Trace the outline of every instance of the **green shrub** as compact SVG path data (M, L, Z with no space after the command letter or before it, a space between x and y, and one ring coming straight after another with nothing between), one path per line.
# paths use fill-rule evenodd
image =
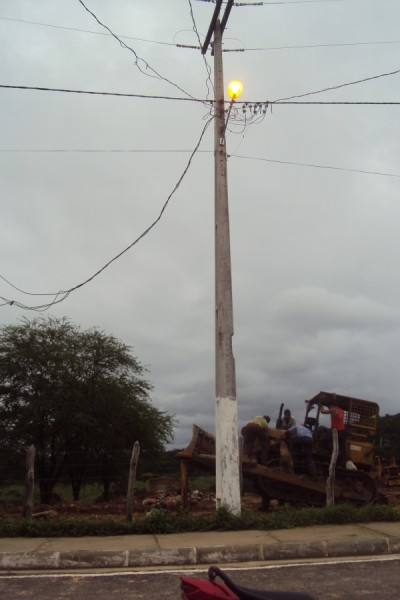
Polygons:
M268 530L287 529L302 526L345 524L378 521L400 521L400 509L393 505L370 505L359 507L347 504L326 508L309 508L297 509L285 507L269 513L262 513L245 510L239 515L234 515L226 507L220 508L211 515L193 515L184 511L171 514L162 509L153 509L145 516L132 522L111 519L97 520L86 518L72 518L67 520L51 519L44 520L13 518L0 518L0 537L68 537L140 534L159 534L201 531L254 530Z
M192 491L196 490L212 492L215 492L215 476L211 475L201 475L195 478L191 478L189 482L189 486Z
M22 486L14 485L10 485L5 487L0 490L0 505L4 506L17 505L21 505L23 497L23 490Z

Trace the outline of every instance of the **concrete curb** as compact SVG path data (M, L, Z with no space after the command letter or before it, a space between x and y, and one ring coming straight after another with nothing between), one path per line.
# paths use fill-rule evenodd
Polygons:
M29 570L55 570L109 568L113 569L164 566L174 566L215 564L245 562L267 562L281 560L315 558L333 558L359 556L388 555L400 553L400 537L370 537L368 538L346 540L340 539L332 539L324 541L298 542L284 542L277 544L249 544L160 549L143 549L91 551L87 550L43 552L0 552L0 571Z

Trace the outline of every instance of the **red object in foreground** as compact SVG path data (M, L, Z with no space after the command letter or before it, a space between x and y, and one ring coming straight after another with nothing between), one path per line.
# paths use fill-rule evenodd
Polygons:
M208 571L208 580L193 578L181 577L182 600L314 600L313 596L299 592L290 592L265 590L257 590L243 587L236 584L222 571L216 567L210 567ZM223 583L215 582L216 577L219 577Z
M238 600L238 597L223 583L217 583L213 581L190 578L185 577L181 577L182 600Z

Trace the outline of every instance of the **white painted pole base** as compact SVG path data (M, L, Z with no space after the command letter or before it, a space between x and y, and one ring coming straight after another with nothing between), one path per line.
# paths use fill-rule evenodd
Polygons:
M239 515L241 511L240 478L239 459L238 429L237 410L237 402L234 397L216 398L216 505L217 509L223 506L227 507L233 514Z

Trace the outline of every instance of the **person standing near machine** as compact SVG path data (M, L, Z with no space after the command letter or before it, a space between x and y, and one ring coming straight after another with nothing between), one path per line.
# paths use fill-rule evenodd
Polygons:
M289 409L285 409L283 419L278 419L277 426L277 428L287 430L296 425L296 421L292 415L291 416L291 412Z

